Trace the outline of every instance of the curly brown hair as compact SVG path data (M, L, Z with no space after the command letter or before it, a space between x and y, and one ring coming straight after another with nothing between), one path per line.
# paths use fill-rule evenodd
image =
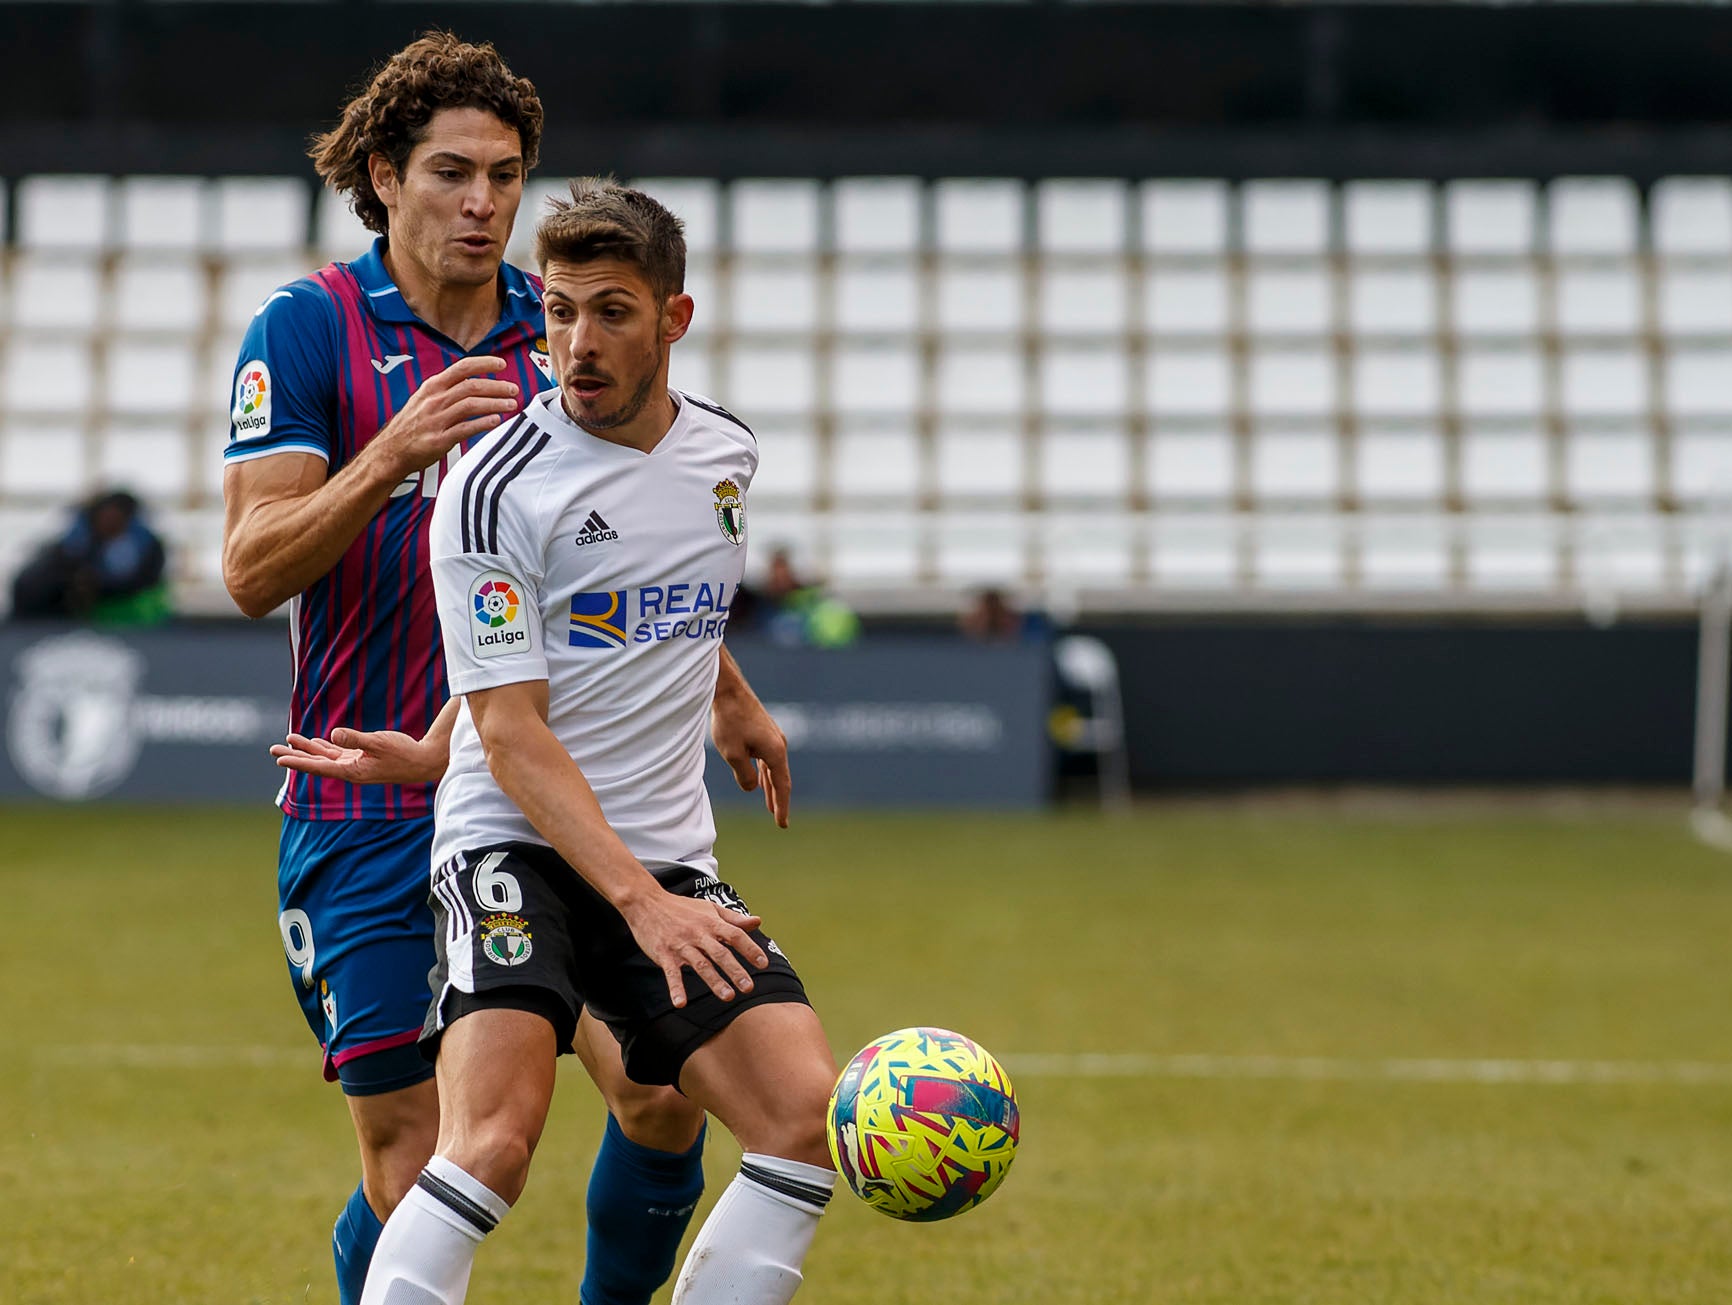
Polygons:
M544 113L532 82L514 75L491 43L467 44L450 32L431 31L397 52L376 71L367 87L344 106L338 126L314 137L308 150L319 176L332 188L349 194L352 209L367 228L382 235L387 232L388 212L374 190L367 166L370 155L383 155L399 175L436 112L450 108L486 109L519 133L525 172L536 165Z
M580 263L614 257L637 267L654 293L661 301L682 292L687 261L683 222L647 193L621 185L610 177L580 177L569 181L569 200L550 196L535 234L535 258L544 274L549 261Z

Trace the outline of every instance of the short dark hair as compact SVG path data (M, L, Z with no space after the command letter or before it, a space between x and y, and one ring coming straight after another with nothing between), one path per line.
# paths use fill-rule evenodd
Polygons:
M590 177L571 180L568 199L551 197L535 233L535 258L544 275L549 261L581 263L612 257L633 265L642 273L653 294L662 302L684 290L686 251L683 222L647 193L625 186L611 178Z
M336 127L313 138L309 151L320 178L339 192L348 192L352 209L367 228L382 235L387 232L388 212L373 188L367 162L373 153L382 154L399 174L436 113L446 108L479 108L492 113L519 134L525 172L537 163L544 112L532 82L513 74L491 43L467 44L448 31L428 33L396 53L376 71L367 87L348 102Z

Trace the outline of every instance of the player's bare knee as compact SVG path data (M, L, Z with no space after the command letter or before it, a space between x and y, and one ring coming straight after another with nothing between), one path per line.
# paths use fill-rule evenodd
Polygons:
M638 1145L663 1152L685 1152L695 1142L704 1119L703 1110L674 1088L631 1084L627 1090L607 1093L607 1106L627 1138Z

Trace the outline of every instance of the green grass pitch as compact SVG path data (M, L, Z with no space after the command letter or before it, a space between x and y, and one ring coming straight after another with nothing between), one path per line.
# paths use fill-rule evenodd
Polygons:
M1677 813L1383 815L1189 808L1101 816L831 816L799 811L789 832L740 816L723 822L722 865L805 974L840 1061L875 1034L918 1021L959 1027L1005 1058L1024 1106L1022 1151L1002 1190L981 1209L944 1225L899 1226L841 1194L822 1228L800 1300L828 1305L1153 1305L1157 1303L1726 1302L1732 1287L1732 859L1692 844ZM5 809L0 874L8 939L0 965L5 1040L0 1139L0 1299L13 1305L301 1305L334 1301L328 1227L357 1176L345 1110L292 1001L275 926L273 812ZM600 1110L579 1068L570 1068L523 1202L482 1251L469 1299L479 1305L575 1301L583 1254L583 1193ZM708 1201L725 1185L738 1153L722 1135L711 1144Z

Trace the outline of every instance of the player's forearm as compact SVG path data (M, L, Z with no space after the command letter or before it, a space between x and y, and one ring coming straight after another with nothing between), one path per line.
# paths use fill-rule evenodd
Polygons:
M460 697L454 696L447 700L421 740L424 749L428 750L429 759L437 758L437 773L433 778L437 779L448 768L450 743L461 701Z
M332 570L346 551L386 502L405 474L385 452L375 453L370 444L344 469L308 494L255 503L229 532L224 544L223 569L225 584L239 608L250 617L263 616L301 592Z
M608 822L583 772L544 723L538 719L492 725L481 737L490 771L502 791L517 805L539 834L594 888L622 913L642 895L663 890L630 852Z
M719 669L713 701L719 704L740 698L756 701L756 696L750 687L737 663L724 645L720 650Z

